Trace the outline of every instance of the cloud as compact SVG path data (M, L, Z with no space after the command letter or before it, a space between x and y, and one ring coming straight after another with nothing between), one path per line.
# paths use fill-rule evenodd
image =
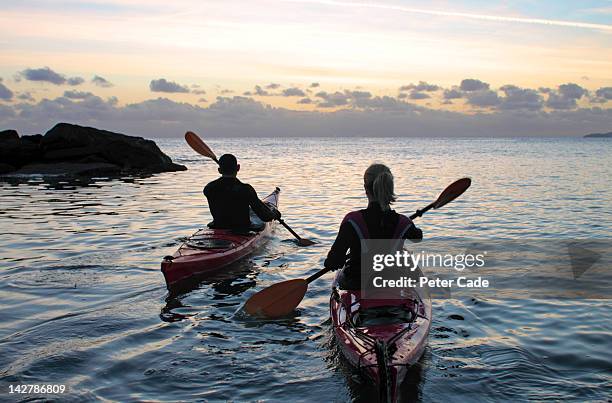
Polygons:
M203 98L199 98L198 101L198 103L206 103L208 102L207 99Z
M223 95L231 94L235 91L228 89L223 89L218 92Z
M179 84L175 82L169 81L163 78L151 80L149 87L151 91L155 92L176 93L188 93L191 91L187 87Z
M501 101L496 91L494 91L487 89L482 90L474 91L467 92L466 96L468 104L478 107L494 107L500 104Z
M398 98L387 96L373 96L369 91L355 90L345 90L342 92L338 91L331 93L322 91L314 95L322 100L317 103L317 107L326 108L335 108L344 106L348 106L354 110L378 110L395 111L412 109L415 106L402 101Z
M463 97L463 93L460 91L456 89L445 89L443 93L443 98L447 100L454 99L458 99Z
M399 91L402 92L410 91L427 92L431 92L439 90L440 88L439 86L434 84L430 84L424 81L419 81L419 83L417 84L411 84L400 87Z
M310 84L309 88L318 88L320 85L320 83L316 82L314 82Z
M575 109L577 105L576 99L572 98L568 98L558 93L554 92L549 94L549 96L546 102L546 106L552 109L564 110Z
M296 87L292 87L290 88L284 89L282 92L282 96L287 97L298 96L302 97L306 96L305 92L302 90Z
M205 95L206 93L206 91L201 89L196 89L191 91L193 94L200 95Z
M590 97L590 102L602 104L607 102L612 99L612 87L601 87L595 91L595 96Z
M425 99L430 98L430 97L431 96L424 92L420 92L415 90L412 90L408 95L409 98L415 100Z
M1 77L0 80L0 99L7 101L8 101L12 100L13 96L14 95L12 91L2 83L3 79Z
M460 88L463 91L469 92L474 91L488 90L489 88L489 84L484 82L477 79L465 79L461 81Z
M63 75L52 70L48 67L34 69L28 68L18 73L18 77L25 79L29 81L48 82L56 85L60 85L67 84L73 86L79 85L83 83L84 79L80 77L73 77L67 78Z
M413 108L413 105L401 101L395 98L388 96L378 96L374 97L367 97L357 98L352 100L353 106L366 110L392 111L396 111L409 110Z
M351 91L349 90L345 90L345 94L351 98L354 99L367 99L372 97L371 93L367 91L355 90Z
M43 67L45 68L33 69L27 68L19 73L20 76L27 80L32 81L37 81L48 82L56 85L60 85L66 83L66 78L62 75L52 70L48 67Z
M13 107L1 104L0 105L0 122L2 122L7 121L7 120L16 116L16 113ZM15 127L17 126L12 126L6 125L3 127Z
M588 91L584 88L574 83L567 83L559 86L556 91L551 90L548 95L548 98L546 102L546 106L552 109L565 110L573 109L577 108L577 100L581 99L583 96L588 94Z
M270 96L270 93L262 88L261 86L257 85L254 87L254 91L247 91L242 94L245 96Z
M296 103L301 104L311 104L314 102L309 98L303 98L301 99Z
M24 101L31 102L35 102L35 100L33 96L32 96L30 92L24 92L17 95L17 99Z
M322 101L318 102L317 106L324 108L331 108L353 104L354 106L363 107L366 103L363 101L372 97L371 92L355 90L354 91L346 90L343 92L338 91L331 93L325 91L321 91L315 94L316 97L321 98Z
M265 86L266 89L270 89L275 90L273 89L278 89L281 85L277 83L271 83Z
M612 100L612 87L603 87L596 90L596 96L608 100Z
M321 91L317 93L316 92L315 96L323 100L317 103L318 106L324 108L331 108L336 107L343 106L348 104L350 98L344 93L337 91L333 93L329 93L325 91Z
M65 91L63 96L70 99L85 99L93 96L95 95L90 92L86 92L71 90L67 91Z
M467 114L443 110L436 110L403 102L393 97L362 96L352 99L344 92L337 92L352 106L358 103L364 108L357 107L330 112L294 110L266 105L251 98L241 97L219 97L206 107L159 98L121 106L111 98L105 100L95 95L82 100L72 100L63 96L55 99L45 99L33 104L0 105L0 127L14 128L23 133L44 132L58 122L63 121L148 137L176 137L187 127L199 127L202 131L225 137L292 136L471 136L531 136L535 134L547 136L575 136L590 132L609 131L609 125L612 120L612 109L595 108L582 108L570 111L548 111L542 110L526 113L515 110L495 110L490 113Z
M506 96L501 98L501 102L499 106L500 109L513 110L540 110L543 106L543 98L538 92L532 89L526 89L511 85L506 85L499 88Z
M77 86L83 83L84 83L85 80L81 77L71 77L66 80L66 82L67 84L73 86Z
M101 76L96 75L92 78L91 82L96 85L102 87L106 88L113 87L113 84Z
M559 86L558 91L562 96L568 98L577 100L588 93L588 91L582 87L574 83L569 83L567 84L563 84Z

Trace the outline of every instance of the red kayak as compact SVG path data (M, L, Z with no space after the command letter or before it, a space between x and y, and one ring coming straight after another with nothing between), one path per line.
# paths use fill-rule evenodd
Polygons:
M336 339L343 354L351 364L364 372L379 388L381 402L395 402L399 397L399 388L406 375L408 367L416 363L424 351L431 324L431 302L422 289L410 289L396 299L361 299L361 290L342 290L337 287L338 277L336 277L330 300L330 312Z
M200 229L186 240L172 256L165 256L161 264L161 270L164 275L168 288L181 281L193 276L215 271L233 263L250 254L262 245L264 241L268 239L272 230L273 222L263 223L252 211L251 215L252 229L238 233L231 230L221 229ZM278 208L280 188L276 188L276 190L262 200L271 207Z

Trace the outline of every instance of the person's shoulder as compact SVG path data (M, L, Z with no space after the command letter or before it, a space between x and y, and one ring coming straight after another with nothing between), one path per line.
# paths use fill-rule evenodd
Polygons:
M414 223L411 218L406 215L399 213L398 213L394 210L392 210L392 212L396 217L397 215L397 220L401 222L405 225L410 226L414 225Z
M217 178L217 179L211 181L205 185L205 188L209 187L213 187L218 185L220 181L221 178Z
M213 189L219 186L220 184L221 177L207 183L204 188L204 192L207 192L205 191Z
M248 183L245 183L238 180L239 185L246 191L251 192L255 192L255 190L253 186Z
M359 219L363 218L363 213L367 210L363 209L361 210L351 211L345 215L342 221L342 224L347 223L349 220L354 219Z

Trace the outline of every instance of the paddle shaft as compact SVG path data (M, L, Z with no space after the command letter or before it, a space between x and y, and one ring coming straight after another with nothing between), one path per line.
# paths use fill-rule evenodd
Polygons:
M413 214L409 217L412 220L416 218L420 217L425 213L431 209L435 206L436 202L433 202L429 204L429 205L422 209L418 210Z
M297 239L300 240L302 239L288 224L287 225L283 219L279 219L278 221Z

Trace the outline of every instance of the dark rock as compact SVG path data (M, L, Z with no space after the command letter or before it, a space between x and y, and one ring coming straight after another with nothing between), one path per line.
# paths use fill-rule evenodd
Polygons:
M43 138L44 137L40 134L36 134L34 135L27 135L21 136L21 141L23 142L27 142L32 143L38 145L40 145L41 142Z
M20 166L20 158L21 142L18 135L16 131L12 130L6 130L0 133L0 163L8 164L14 166Z
M585 135L584 138L612 138L612 132L607 132L609 133L594 133Z
M23 142L24 138L19 137L17 131L13 130L6 130L1 132L0 133L0 163L8 164L14 167L18 167L39 160L42 156L42 150L36 141L31 141L33 136L24 136L28 140Z
M31 174L54 175L102 176L122 174L148 174L160 172L187 170L184 166L173 163L169 157L161 151L153 141L103 130L64 123L59 123L43 136L39 134L21 137L13 130L0 131L0 174L10 173L27 175Z
M44 151L40 145L31 142L25 141L27 142L21 141L18 156L18 166L20 166L41 160L43 156Z
M34 174L47 175L64 175L87 176L99 176L114 175L118 174L122 171L121 167L113 164L105 163L81 163L62 162L58 163L36 164L27 165L12 173L18 175L30 175Z
M13 166L8 164L2 163L0 163L0 174L4 174L12 172L16 170L16 167Z
M64 123L59 123L44 135L42 145L46 150L45 159L49 155L62 155L61 153L52 154L51 151L62 150L69 158L82 157L86 156L85 149L91 149L91 155L97 155L112 164L119 166L124 170L146 172L158 172L187 170L184 166L173 163L170 158L162 152L152 140L120 134L103 130ZM68 151L65 149L73 149Z
M45 160L65 160L76 159L95 155L98 153L98 149L95 147L87 146L85 147L81 147L60 149L52 150L45 152L44 157Z
M83 158L81 158L74 162L83 163L108 163L108 161L101 157L97 155L90 155Z
M16 140L18 141L19 140L19 136L17 131L15 130L3 130L5 131L0 131L0 143L2 143L6 141Z

